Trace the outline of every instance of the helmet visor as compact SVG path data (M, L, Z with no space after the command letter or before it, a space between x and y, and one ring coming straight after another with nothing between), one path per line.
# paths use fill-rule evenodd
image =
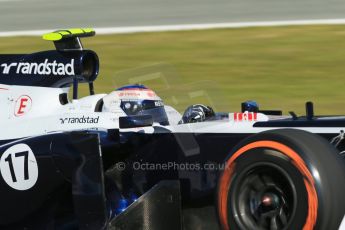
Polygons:
M124 112L128 115L151 115L153 119L153 121L161 124L162 125L169 125L168 119L167 115L165 111L163 102L160 100L122 100L121 103L121 107Z

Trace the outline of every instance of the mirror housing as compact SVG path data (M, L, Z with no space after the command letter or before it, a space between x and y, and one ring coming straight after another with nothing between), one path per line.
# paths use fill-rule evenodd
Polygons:
M143 127L152 126L153 124L153 119L151 115L138 115L136 116L132 116L120 117L119 120L119 126L121 129L128 128L132 128Z

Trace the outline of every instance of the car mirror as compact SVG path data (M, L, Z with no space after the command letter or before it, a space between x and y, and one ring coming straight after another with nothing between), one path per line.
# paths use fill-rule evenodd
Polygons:
M123 129L124 128L132 128L141 127L152 126L153 124L153 119L151 115L138 115L136 116L132 116L120 117L119 120L119 127Z

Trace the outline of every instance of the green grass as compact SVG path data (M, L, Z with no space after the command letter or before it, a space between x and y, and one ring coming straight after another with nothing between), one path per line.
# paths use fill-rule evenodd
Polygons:
M219 111L232 111L239 110L241 102L251 98L258 101L262 109L283 109L285 113L292 110L304 114L304 102L310 100L315 102L315 111L319 114L345 114L345 26L292 26L290 27L274 27L172 32L98 36L94 38L83 39L85 47L95 50L99 54L101 65L100 75L96 83L96 91L101 92L109 92L118 86L134 82L141 82L156 90L165 101L173 105L181 111L189 104L199 102L211 104ZM0 38L0 53L24 53L53 48L52 44L35 37L17 37L15 38ZM87 89L83 86L83 95Z

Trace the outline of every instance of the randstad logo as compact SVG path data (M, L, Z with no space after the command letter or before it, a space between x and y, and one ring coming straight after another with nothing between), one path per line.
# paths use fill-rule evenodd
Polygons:
M1 64L2 70L2 74L9 74L13 73L25 75L33 74L44 75L75 75L74 70L74 59L71 59L71 62L66 64L62 63L57 63L56 59L52 63L47 61L49 60L47 59L42 63L31 63L27 62L9 63L10 64L5 63Z

